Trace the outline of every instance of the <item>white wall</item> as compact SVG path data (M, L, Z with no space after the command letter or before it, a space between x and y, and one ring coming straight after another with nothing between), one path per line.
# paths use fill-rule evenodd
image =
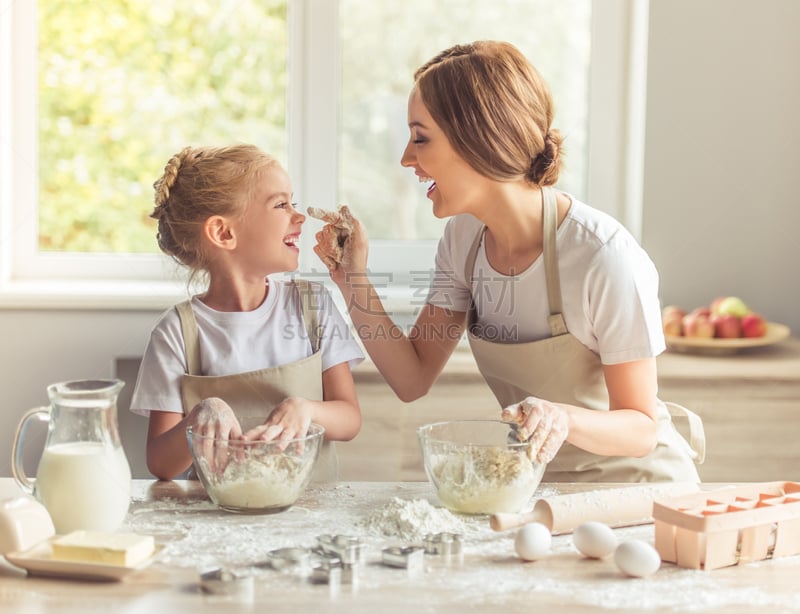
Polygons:
M800 192L797 187L800 171L800 2L789 0L653 0L650 7L650 26L642 241L661 273L662 301L692 307L709 302L718 295L737 295L772 320L785 323L800 337Z
M796 334L800 333L800 243L796 234L800 224L800 201L796 185L800 167L800 117L799 38L800 2L790 0L652 0L650 10L650 33L642 241L662 273L662 301L692 306L707 302L719 294L738 294L771 319L789 324ZM0 475L10 475L11 438L20 416L29 407L46 403L45 389L48 383L74 378L115 377L117 360L140 355L159 311L0 310L0 388L4 404L0 420ZM120 404L122 438L136 475L147 475L142 460L145 420L127 413L128 386ZM29 456L37 457L32 440Z
M22 413L31 408L48 404L46 388L49 383L74 379L121 377L129 382L120 395L119 420L123 444L136 477L148 476L144 462L144 436L147 419L131 414L127 409L135 376L131 371L129 358L141 356L151 329L161 312L121 311L106 312L31 310L1 310L0 315L0 337L2 344L0 359L0 391L3 401L0 417L0 475L11 476L11 449L15 430ZM35 475L36 465L43 443L44 431L34 422L30 428L31 438L25 444L26 474Z

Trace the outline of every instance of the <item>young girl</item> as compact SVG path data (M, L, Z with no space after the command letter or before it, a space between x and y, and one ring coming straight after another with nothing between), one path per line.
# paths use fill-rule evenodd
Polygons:
M624 227L615 220L553 187L560 173L562 137L551 125L554 110L548 88L538 72L516 48L504 42L482 41L446 49L417 70L408 105L409 140L400 162L429 184L427 192L435 217L450 218L439 245L431 290L410 334L406 337L379 307L378 295L367 278L367 242L363 227L346 209L326 215L329 224L318 233L316 250L344 295L354 323L377 367L400 398L409 402L428 392L465 330L479 369L500 403L503 419L519 421L521 437L529 436L540 462L548 462L544 481L699 481L694 462L701 462L705 448L701 422L692 413L657 399L656 356L665 349L658 296L658 275L653 263ZM687 416L693 426L691 448L669 419L672 409ZM340 253L339 234L350 232Z
M275 159L249 144L218 148L188 147L172 157L154 185L159 248L190 269L192 277L203 273L209 282L206 291L167 311L155 326L142 360L130 410L149 417L146 456L149 470L159 479L172 479L186 472L192 462L185 432L188 426L201 435L252 440L287 440L305 435L311 421L325 428L325 441L350 440L360 431L361 417L351 370L364 356L326 290L319 284L286 281L268 276L297 269L301 228L306 218L293 207L290 177ZM337 471L331 446L324 446L318 465L317 479L335 479Z

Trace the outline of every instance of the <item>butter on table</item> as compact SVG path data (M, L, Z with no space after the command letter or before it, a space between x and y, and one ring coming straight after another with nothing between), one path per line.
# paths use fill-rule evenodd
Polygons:
M153 554L155 548L154 537L129 533L114 533L78 530L52 540L51 545L52 552L51 557L55 560L84 562L131 567L140 563Z

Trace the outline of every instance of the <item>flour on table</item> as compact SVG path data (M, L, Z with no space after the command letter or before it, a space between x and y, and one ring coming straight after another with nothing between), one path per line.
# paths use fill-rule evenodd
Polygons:
M405 500L395 496L390 502L367 517L362 523L367 529L385 536L394 536L411 541L423 539L427 534L444 532L463 533L465 529L464 522L444 508L437 508L424 499Z

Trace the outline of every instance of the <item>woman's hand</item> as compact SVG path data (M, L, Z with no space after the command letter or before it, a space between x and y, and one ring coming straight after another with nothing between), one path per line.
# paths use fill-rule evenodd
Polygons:
M305 437L311 424L313 411L312 402L306 399L298 397L288 397L275 408L264 423L247 431L243 436L244 440L253 441L257 440L264 441L285 441Z
M347 206L341 206L337 212L309 208L309 214L327 223L315 236L317 243L313 250L328 269L334 282L340 285L348 281L348 276L364 274L367 267L368 243L365 231L362 224L351 213Z
M516 404L511 405L501 410L501 419L517 423L519 427L518 434L520 441L529 441L534 458L537 462L545 464L553 459L568 435L568 417L567 412L554 403L531 396Z

